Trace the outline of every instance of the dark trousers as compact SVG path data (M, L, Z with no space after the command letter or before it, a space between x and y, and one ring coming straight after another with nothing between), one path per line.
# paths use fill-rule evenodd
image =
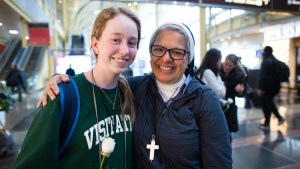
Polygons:
M281 117L281 115L280 115L276 106L274 102L274 98L279 92L280 88L277 88L275 89L266 90L264 94L262 95L261 99L262 103L261 104L262 108L265 118L265 125L269 125L270 124L270 120L272 112L279 120Z
M21 85L16 85L18 86L11 86L11 90L13 94L17 91L16 90L17 88L18 96L18 101L22 101L22 96Z

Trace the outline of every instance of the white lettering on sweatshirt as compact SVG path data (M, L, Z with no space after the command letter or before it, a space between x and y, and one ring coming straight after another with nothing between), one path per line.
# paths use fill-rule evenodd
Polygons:
M123 132L123 127L122 122L119 115L113 115L115 116L111 116L104 119L95 124L83 133L86 140L88 148L88 149L92 149L93 145L95 146L99 144L99 142L101 142L106 138L118 133ZM130 121L130 117L129 115L125 115L125 132L132 131L132 127ZM94 141L94 145L93 143Z

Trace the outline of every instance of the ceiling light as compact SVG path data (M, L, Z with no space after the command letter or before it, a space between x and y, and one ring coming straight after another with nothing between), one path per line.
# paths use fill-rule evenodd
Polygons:
M102 10L94 10L93 13L94 15L98 15L101 11Z
M24 39L29 40L29 37L27 36L24 37L26 38Z
M0 21L0 26L4 26L3 25Z
M16 30L9 30L9 33L12 34L18 34L20 33Z

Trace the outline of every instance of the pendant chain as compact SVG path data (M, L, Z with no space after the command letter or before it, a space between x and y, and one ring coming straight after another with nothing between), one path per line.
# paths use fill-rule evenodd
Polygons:
M127 164L126 162L127 158L126 151L127 151L126 147L127 143L126 142L125 121L125 117L124 115L122 119L123 123L123 127L124 139L124 165L125 169L127 169ZM97 111L97 106L95 94L95 91L93 83L96 84L96 82L93 75L93 68L92 70L92 78L93 84L92 82L93 95L93 99L95 111L96 116L97 124L99 124L98 112ZM116 97L118 92L118 87L117 85L117 89L114 103L111 102L111 101L106 94L103 89L99 86L102 91L112 104L113 105L113 109L114 111L114 106L116 101ZM98 146L99 150L98 149L99 153L99 159L101 164L101 145L100 136L99 138L99 142ZM121 108L122 106L121 97L119 96L120 102Z
M112 105L113 106L113 110L115 110L115 106L116 100L118 93L118 86L117 84L117 88L114 100L114 102L110 101L112 100L110 99L102 88L102 87L99 86L99 87L109 101ZM93 68L92 70L92 76L93 84L94 82L96 86L97 84L94 77L93 72Z
M174 95L178 89L180 87L178 86L175 90L171 96L166 102L166 103L170 101L170 100Z
M92 76L93 84L92 82L93 95L93 99L95 111L96 116L97 124L99 124L98 116L97 107L95 93L95 91L93 83L95 83L95 80L93 76L93 69L92 72ZM99 142L98 146L99 150L98 149L99 153L99 159L101 164L101 148L100 139Z

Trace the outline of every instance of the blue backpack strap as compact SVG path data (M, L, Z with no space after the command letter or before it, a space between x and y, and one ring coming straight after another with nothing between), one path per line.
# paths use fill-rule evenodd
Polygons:
M60 120L59 143L59 157L60 157L68 142L75 128L76 124L78 120L80 109L80 101L79 94L77 86L75 82L72 78L70 78L70 82L66 83L60 83L58 86L60 92L61 112L60 116Z

